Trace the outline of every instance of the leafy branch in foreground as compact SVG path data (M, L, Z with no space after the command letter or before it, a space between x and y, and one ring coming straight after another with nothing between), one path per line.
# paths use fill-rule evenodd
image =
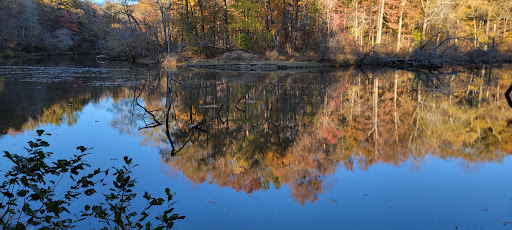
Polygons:
M124 161L126 165L116 169L114 174L117 178L113 182L114 187L110 189L110 193L104 193L105 200L97 205L92 206L88 205L85 206L85 211L82 211L82 216L87 217L94 217L100 222L104 224L106 229L112 229L116 227L123 229L140 229L145 227L145 229L169 229L173 227L175 220L186 218L177 214L170 215L174 209L170 207L177 202L171 202L175 194L170 192L169 188L165 188L167 206L165 211L154 218L160 222L156 228L153 228L151 221L143 223L149 215L149 211L152 207L164 205L165 200L162 198L154 198L147 192L142 196L146 201L145 206L140 214L132 211L131 203L137 195L132 189L135 185L136 181L130 177L131 169L137 166L132 163L132 159L125 156Z
M0 226L4 229L25 229L32 226L41 229L72 229L80 222L87 220L101 223L104 229L169 229L173 227L174 221L186 217L171 213L174 211L172 199L175 194L170 192L169 188L164 189L168 199L154 198L147 192L143 195L146 204L140 213L134 211L134 204L137 193L133 190L137 181L131 178L131 170L136 166L129 157L124 157L124 165L118 168L113 167L115 179L108 183L109 169L105 170L97 169L90 173L84 173L91 165L84 163L84 157L91 153L86 153L88 148L81 146L76 148L81 152L68 159L51 160L52 153L42 149L51 145L42 139L43 130L38 130L36 140L28 142L29 146L26 156L10 153L4 150L4 156L14 164L10 170L6 172L0 185ZM103 196L103 201L93 205L86 204L83 211L79 214L70 212L71 207L78 204L78 199L84 196L90 197L94 200L100 200ZM161 214L154 216L149 213L154 213L152 208L162 205L166 204L165 209ZM98 193L95 189L109 185L109 193Z

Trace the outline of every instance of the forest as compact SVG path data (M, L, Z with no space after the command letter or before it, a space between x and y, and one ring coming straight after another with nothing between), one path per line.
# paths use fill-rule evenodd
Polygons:
M304 58L317 61L334 60L341 62L367 58L368 54L376 51L388 57L409 57L419 50L433 52L440 51L444 54L470 53L474 59L491 50L503 54L512 53L512 1L504 0L263 0L138 0L108 0L100 5L89 0L0 0L0 58L7 59L21 55L102 54L115 58L132 60L146 58L156 59L164 54L179 53L187 57L208 58L217 56L227 51L240 50L275 59L281 56L298 59Z

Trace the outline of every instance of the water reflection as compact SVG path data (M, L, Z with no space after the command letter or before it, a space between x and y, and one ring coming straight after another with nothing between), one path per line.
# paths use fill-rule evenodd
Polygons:
M418 167L428 155L443 159L460 159L469 165L477 163L500 162L512 152L512 116L502 96L509 84L512 68L495 69L484 67L477 71L452 74L415 73L403 71L362 71L358 69L332 72L294 73L272 73L268 74L185 71L151 73L147 78L138 79L139 84L125 85L121 87L105 87L73 88L68 85L47 84L43 94L34 90L17 90L28 85L11 81L0 81L0 113L3 133L15 134L42 124L73 125L84 105L108 97L114 99L110 109L115 116L109 123L123 134L144 136L141 145L150 145L159 149L161 161L182 172L187 179L196 184L206 182L248 193L286 185L290 187L293 199L301 204L316 201L325 187L325 177L341 167L350 170L357 168L365 170L380 162L398 166L411 159Z

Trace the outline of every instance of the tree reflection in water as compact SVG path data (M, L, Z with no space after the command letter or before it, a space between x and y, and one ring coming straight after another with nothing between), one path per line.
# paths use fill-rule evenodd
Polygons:
M510 153L510 132L507 128L510 117L504 109L506 104L499 100L501 76L507 73L498 72L487 80L486 68L480 72L440 75L395 71L374 73L348 72L329 73L329 79L337 79L333 84L319 85L306 85L299 79L265 77L265 81L230 82L225 78L210 80L182 74L176 85L171 116L174 128L171 135L180 146L186 146L174 157L170 157L176 152L171 148L161 148L162 160L181 172L194 183L207 182L249 193L274 185L277 189L284 183L291 188L293 198L302 204L308 201L314 202L322 191L322 185L326 175L334 173L340 163L347 169L352 170L355 164L359 168L365 170L373 164L381 162L398 166L411 158L418 165L428 154L441 158L459 158L468 163L499 162ZM197 132L198 121L205 132ZM195 79L183 84L183 79ZM195 90L185 89L184 84Z
M468 165L501 161L512 152L512 118L505 100L501 98L510 82L511 69L493 69L483 67L477 71L448 74L414 73L403 71L366 71L352 70L332 72L294 73L272 73L268 74L189 71L157 74L154 80L145 81L140 86L108 93L115 101L112 110L115 115L110 124L124 133L144 136L141 144L158 148L163 162L180 171L195 184L206 182L248 193L285 185L290 187L293 197L298 203L314 202L323 191L325 177L341 167L351 171L356 167L364 171L378 162L399 166L410 159L418 167L427 156L461 159ZM39 119L46 120L44 114Z

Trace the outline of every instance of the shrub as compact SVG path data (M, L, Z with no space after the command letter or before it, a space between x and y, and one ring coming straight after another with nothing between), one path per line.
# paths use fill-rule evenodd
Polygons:
M14 57L14 53L12 51L8 50L5 50L3 51L1 56L5 58L10 58Z
M90 153L86 153L88 148L81 146L76 148L81 152L68 159L59 159L55 161L49 161L53 153L42 150L50 144L40 138L45 131L37 130L38 136L35 141L30 141L26 156L14 154L4 151L4 156L14 164L10 170L5 172L4 180L0 186L0 224L3 229L25 229L32 226L41 229L72 229L77 223L91 218L104 225L103 229L132 229L136 228L157 229L172 228L175 220L184 219L184 215L172 214L174 209L172 199L174 195L169 188L164 189L168 198L154 198L147 192L142 196L147 203L140 213L130 211L134 208L132 204L137 195L134 191L136 180L131 178L131 169L136 166L129 157L124 157L124 165L120 167L113 167L115 179L109 183L109 170L96 169L89 173L84 172L91 167L82 160ZM104 201L91 205L87 204L80 214L70 212L69 208L80 198L84 196L96 198L102 197ZM154 207L163 205L168 204L163 213L154 217L156 220L147 219ZM98 186L106 186L111 183L107 193L97 194ZM63 180L71 180L70 186L62 188ZM153 223L158 223L154 228Z
M237 43L238 48L244 51L248 51L250 43L251 42L249 37L244 33L241 33L235 37L236 45Z

